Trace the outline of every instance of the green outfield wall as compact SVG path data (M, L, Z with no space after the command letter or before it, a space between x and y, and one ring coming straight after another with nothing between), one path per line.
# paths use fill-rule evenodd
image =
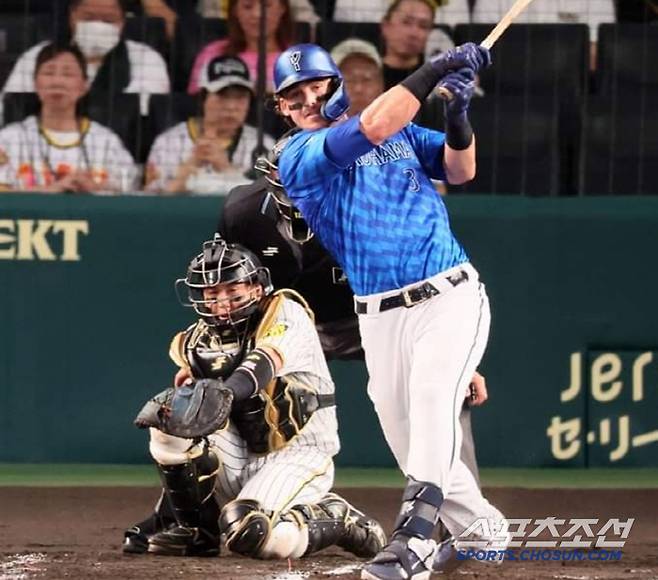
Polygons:
M482 466L658 466L658 273L654 256L658 245L658 198L621 198L532 199L471 196L447 199L455 229L487 285L492 305L492 330L482 369L487 377L491 399L473 415L479 460ZM166 356L170 337L194 319L191 312L179 306L173 288L174 279L184 274L188 260L214 230L221 204L220 198L87 197L67 196L3 195L0 199L0 462L138 463L147 461L147 435L131 426L135 413L149 396L169 385L174 369ZM365 391L367 373L361 363L345 362L331 365L337 382L342 448L338 464L354 466L384 466L393 464Z

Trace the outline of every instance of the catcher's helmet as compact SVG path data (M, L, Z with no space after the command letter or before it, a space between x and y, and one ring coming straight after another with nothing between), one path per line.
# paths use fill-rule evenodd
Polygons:
M183 305L192 307L209 325L222 328L231 328L239 335L244 335L250 326L249 321L257 311L262 297L271 294L273 289L269 270L261 265L258 259L251 251L237 244L229 244L217 234L214 239L204 242L201 253L194 257L189 264L186 277L176 281L176 289ZM222 301L229 303L230 309L220 315L212 308L221 300L216 296L211 297L203 291L223 285L240 284L238 283L255 284L262 286L262 293L259 297L249 288L242 293L232 293ZM187 296L182 295L181 288L183 284L187 289Z
M280 222L287 237L293 241L300 244L308 242L314 235L298 208L292 202L286 192L279 178L278 171L278 161L283 149L292 136L300 130L294 129L285 134L274 146L267 157L261 157L256 160L255 169L264 173L268 186L268 197L263 206L263 213L266 213L267 206L271 203L275 204Z
M276 95L298 83L315 79L331 78L335 79L322 107L321 114L330 121L336 120L349 109L349 99L343 87L343 78L339 69L327 51L315 44L298 44L287 49L278 57L274 67L274 82Z

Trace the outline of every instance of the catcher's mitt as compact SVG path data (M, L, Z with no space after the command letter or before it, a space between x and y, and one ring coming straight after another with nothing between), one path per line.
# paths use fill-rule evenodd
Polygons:
M207 436L219 430L225 426L231 411L233 400L233 392L224 386L221 380L209 379L200 379L191 384L175 388L169 388L158 394L146 403L137 416L134 422L137 427L142 428L154 427L166 433L183 438L194 438Z

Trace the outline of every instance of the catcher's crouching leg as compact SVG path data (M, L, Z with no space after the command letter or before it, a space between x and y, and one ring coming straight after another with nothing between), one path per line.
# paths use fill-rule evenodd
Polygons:
M183 443L189 449L189 442L156 432L152 436L151 449L153 457L157 462L166 496L176 521L166 529L155 534L149 538L149 552L159 555L178 556L217 556L219 552L219 508L214 495L215 480L219 467L219 460L213 452L204 447L200 455L190 458L171 449ZM177 463L163 463L182 459L187 461ZM195 453L201 452L200 448L195 448ZM163 448L163 442L169 445Z
M292 511L282 514L274 523L272 519L273 513L264 509L256 500L238 499L227 504L222 510L220 517L220 526L222 533L226 534L226 547L233 552L250 557L264 559L275 559L298 558L308 553L309 542L303 519L300 515Z
M233 552L246 556L257 558L282 558L291 557L295 547L294 538L292 543L284 542L278 551L265 550L266 545L283 543L275 539L274 528L272 524L272 513L262 508L258 501L246 499L237 499L228 503L222 509L219 517L220 531L226 535L226 547Z
M356 509L338 494L330 493L320 502L320 506L325 506L331 511L332 504L341 513L340 503L347 505L345 513L345 529L343 535L337 542L338 546L357 556L367 558L373 557L385 546L387 539L385 532L379 522Z
M336 545L360 557L372 557L380 551L386 543L386 536L384 530L378 522L359 511L338 494L329 493L319 503L312 505L299 505L292 508L289 513L298 517L307 530L308 538L308 544L305 555L313 553L332 545Z
M383 529L376 521L359 512L337 494L328 494L320 503L312 505L298 505L280 515L276 522L272 522L272 514L262 509L258 502L251 500L235 500L224 507L220 516L220 528L227 537L227 546L231 551L256 558L273 559L298 558L318 551L332 545L337 545L361 557L371 557L384 547L386 539Z

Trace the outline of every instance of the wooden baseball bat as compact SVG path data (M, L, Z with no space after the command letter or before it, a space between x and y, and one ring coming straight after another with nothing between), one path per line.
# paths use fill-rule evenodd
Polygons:
M516 0L508 11L480 44L483 48L491 49L495 43L505 31L514 21L527 7L533 0ZM440 97L446 100L451 100L453 96L451 92L443 87L439 87L437 91Z

